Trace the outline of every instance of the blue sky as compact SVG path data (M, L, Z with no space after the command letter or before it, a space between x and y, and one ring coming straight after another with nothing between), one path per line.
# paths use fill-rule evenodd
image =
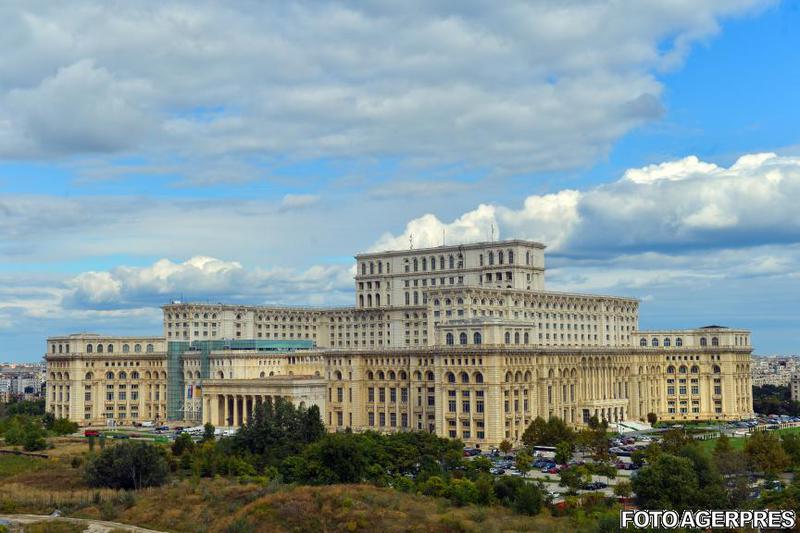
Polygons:
M0 360L39 360L46 336L82 330L135 334L161 331L159 305L174 297L256 303L345 304L352 302L351 257L356 251L406 245L411 233L417 245L436 244L444 228L451 242L486 239L492 225L499 236L537 239L548 245L549 288L639 296L642 328L689 327L717 323L752 329L757 353L797 353L800 220L794 207L800 195L800 107L796 89L800 84L800 11L796 3L754 0L607 4L576 2L568 9L521 1L492 6L431 3L361 7L306 1L277 6L237 3L199 7L184 2L148 3L111 13L103 4L86 0L67 8L8 3L0 11L9 28L0 43L16 52L0 69Z

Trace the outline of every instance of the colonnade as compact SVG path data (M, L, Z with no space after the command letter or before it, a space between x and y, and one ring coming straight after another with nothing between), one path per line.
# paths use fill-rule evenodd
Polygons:
M225 427L240 427L248 423L254 415L258 406L267 402L273 403L279 398L292 402L291 396L284 396L257 394L214 394L204 398L203 423L210 423L216 426ZM304 406L304 402L300 402L299 406Z

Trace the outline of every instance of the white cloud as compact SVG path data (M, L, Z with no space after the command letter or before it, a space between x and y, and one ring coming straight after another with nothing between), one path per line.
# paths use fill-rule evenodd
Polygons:
M429 214L410 221L401 235L383 235L375 247L402 244L412 232L427 245L435 244L444 227L457 243L486 240L486 229L493 224L507 237L524 238L542 241L554 251L577 255L589 253L616 256L623 250L697 247L724 248L774 243L797 242L800 238L800 212L796 208L800 195L800 159L772 154L752 154L743 156L728 168L700 161L694 156L679 160L627 171L619 181L584 191L564 190L552 194L528 196L521 207L482 205L447 224Z
M352 299L352 266L314 266L302 271L285 268L249 269L234 261L226 261L211 257L197 256L178 264L163 258L146 267L120 266L110 271L81 273L65 283L69 290L64 296L64 304L75 308L134 309L161 305L176 297L192 301L217 301L259 303L304 304L309 300L319 303L350 303Z
M299 209L309 207L319 202L320 198L319 195L307 194L285 194L281 201L281 209L287 210L294 209Z
M570 168L593 163L624 133L661 115L661 85L652 72L679 65L693 43L716 33L720 17L744 14L770 2L763 0L699 0L692 2L533 3L514 0L498 4L407 2L401 4L292 2L202 4L180 1L111 5L93 0L68 3L5 2L0 10L4 23L0 46L13 52L0 66L0 153L14 157L137 151L161 165L185 164L190 178L202 183L251 179L263 174L251 158L348 158L399 157L433 165L453 163L488 168L497 173Z

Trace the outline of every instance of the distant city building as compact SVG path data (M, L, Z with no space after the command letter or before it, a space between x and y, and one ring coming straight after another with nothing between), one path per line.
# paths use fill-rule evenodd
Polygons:
M166 420L237 427L247 422L257 405L281 396L301 406L317 405L329 430L428 431L484 448L498 445L504 438L516 443L533 418L557 416L574 426L586 425L593 415L610 422L645 419L650 411L663 420L737 419L752 415L750 332L718 326L681 330L639 331L637 299L548 291L544 287L544 246L534 242L516 240L357 255L355 308L305 308L173 302L164 306L164 337L122 337L79 334L47 339L47 409L58 416L89 424Z
M788 386L794 373L800 373L800 358L793 356L753 356L751 367L751 373L753 386L773 385L774 386Z
M0 393L6 402L13 398L22 399L34 399L40 396L42 388L42 370L46 366L35 364L6 364L0 367Z

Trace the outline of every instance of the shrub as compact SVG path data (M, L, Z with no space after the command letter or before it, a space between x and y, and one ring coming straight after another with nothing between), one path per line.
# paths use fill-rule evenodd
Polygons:
M528 483L524 483L517 491L513 504L513 508L517 513L531 515L535 515L539 513L542 507L543 499L540 489L535 485Z
M61 418L55 420L52 425L51 430L57 435L66 435L74 433L78 431L78 424L69 420L65 418Z
M126 442L104 450L87 464L85 471L85 477L88 484L93 487L106 487L116 489L140 489L145 487L162 485L166 481L168 474L168 465L163 455L157 447L143 442Z

